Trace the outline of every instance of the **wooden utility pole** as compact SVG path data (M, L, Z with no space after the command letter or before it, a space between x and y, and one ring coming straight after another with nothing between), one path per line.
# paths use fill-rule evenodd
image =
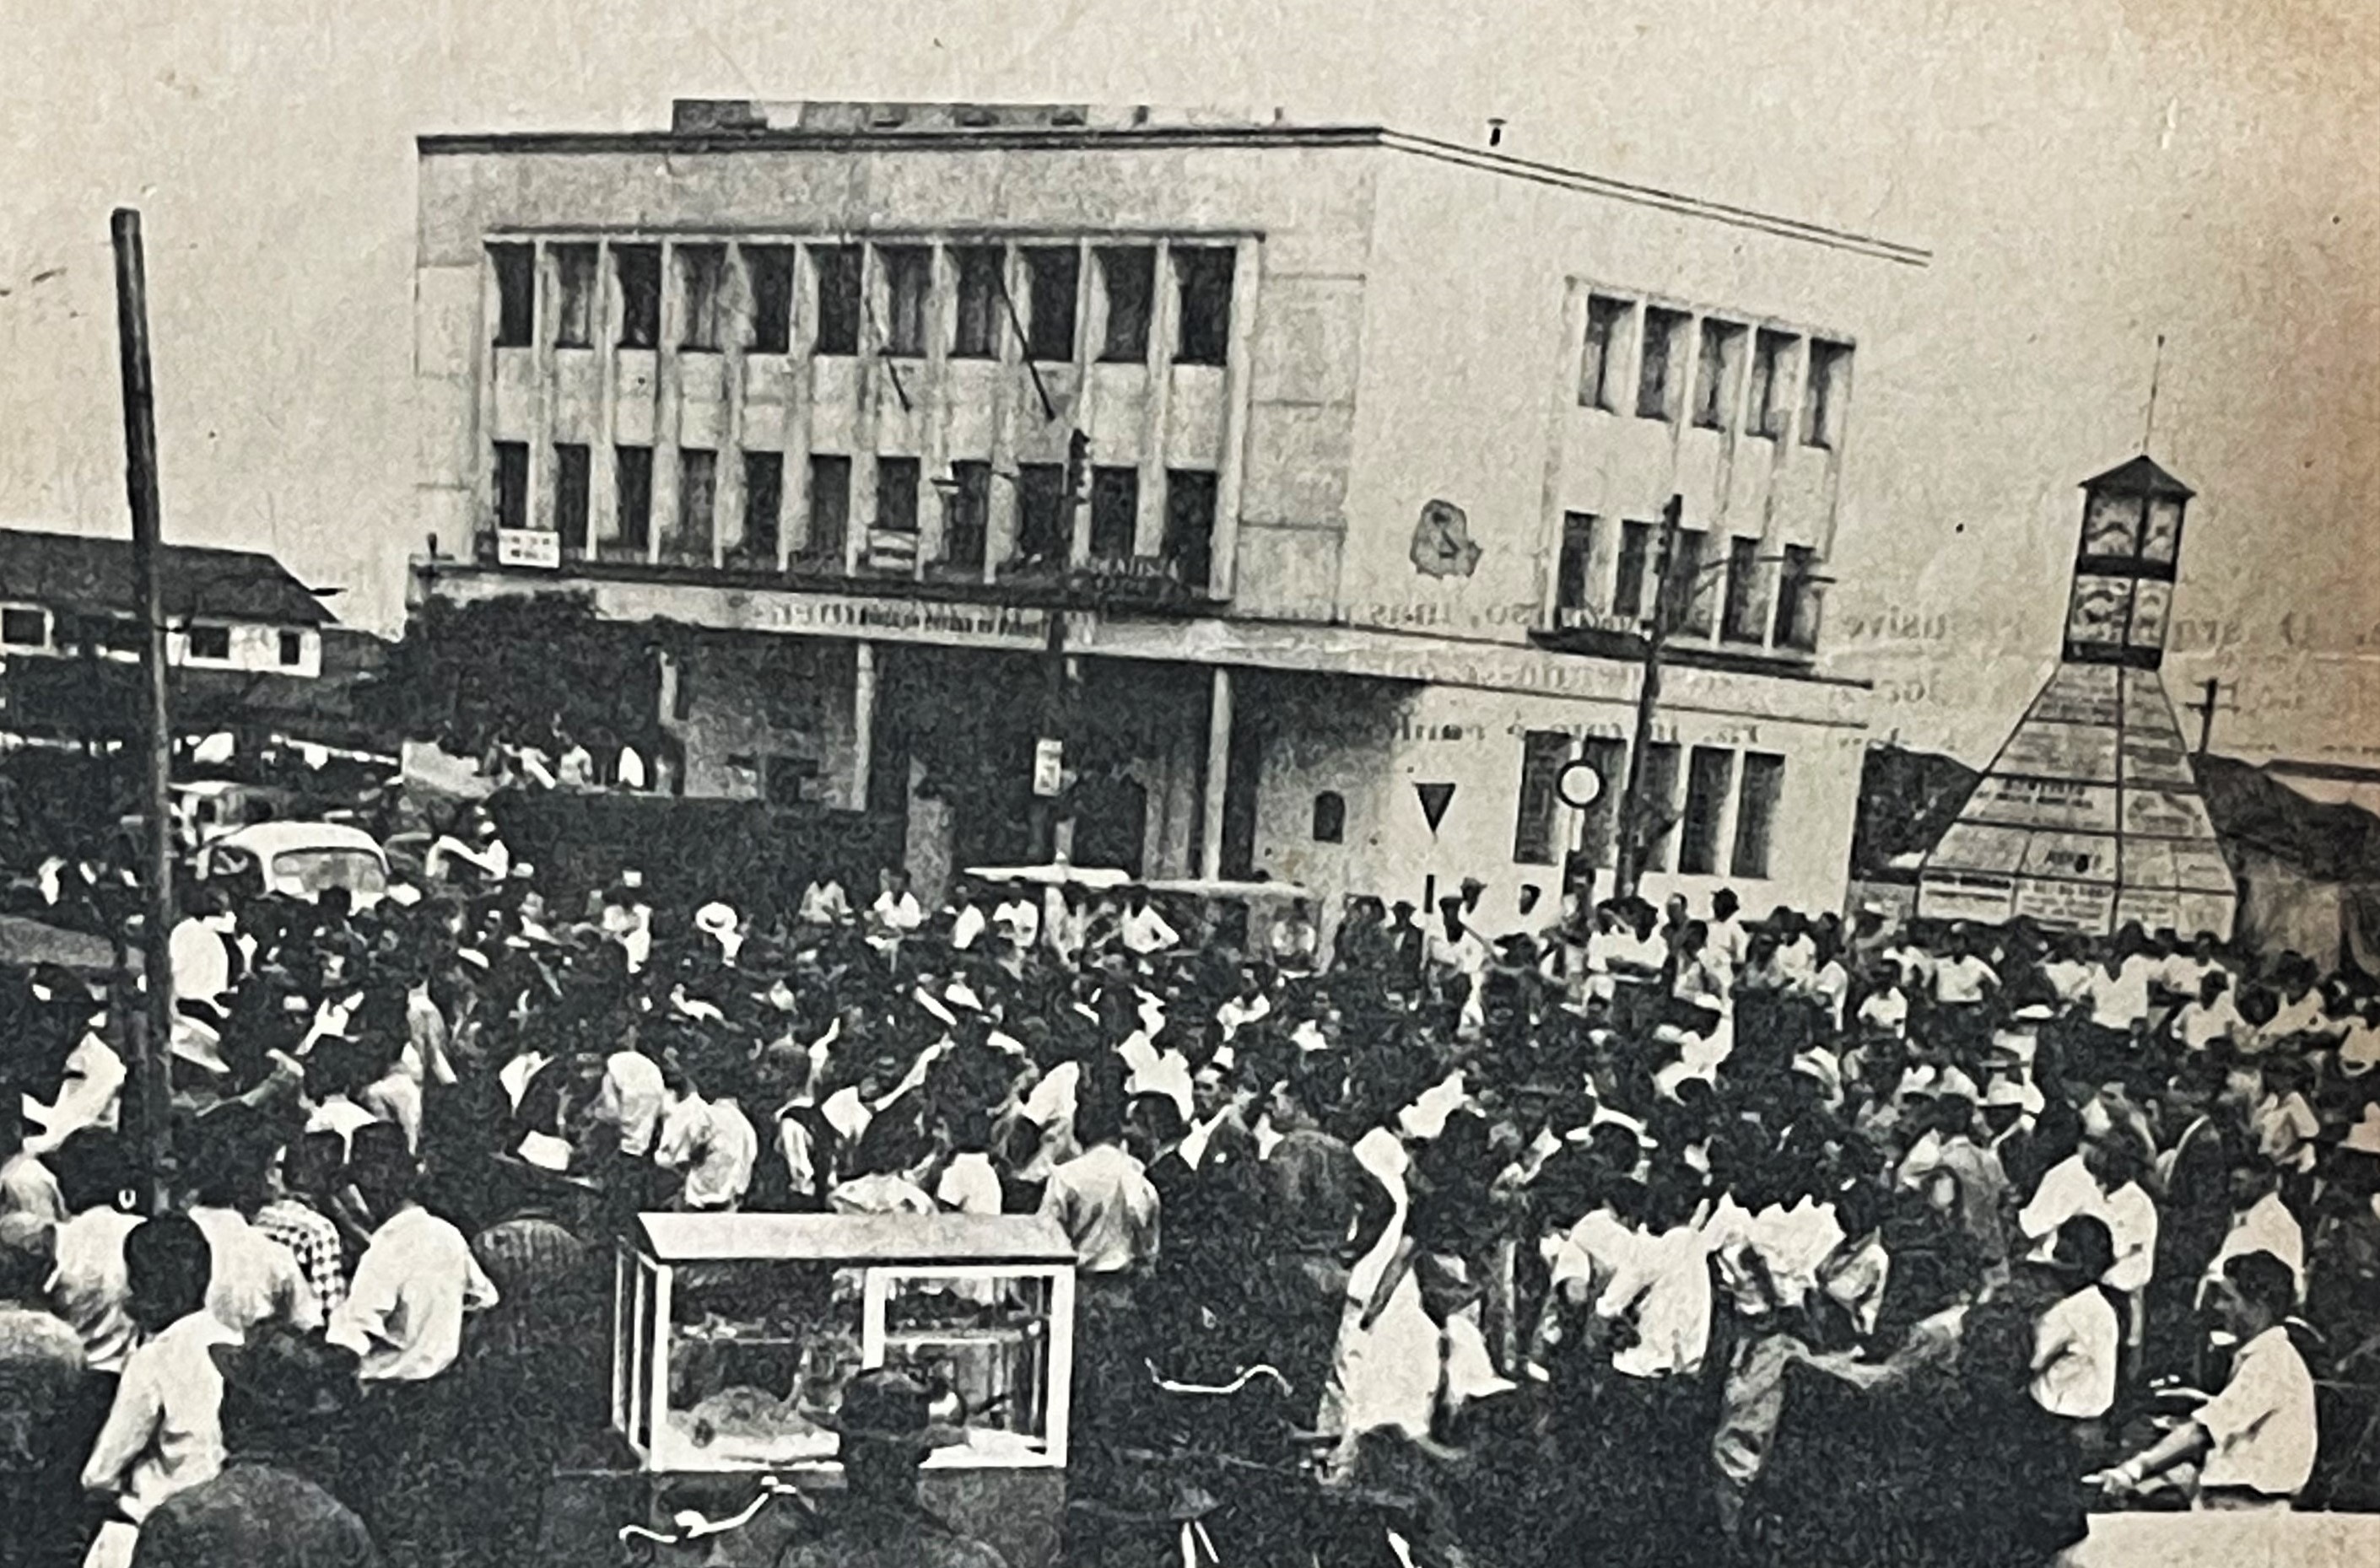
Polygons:
M1682 516L1682 497L1674 494L1664 506L1655 549L1652 611L1644 639L1645 644L1633 733L1626 762L1625 783L1621 803L1614 896L1624 899L1636 895L1647 838L1643 800L1646 756L1652 739L1660 695L1665 645L1676 607L1672 603L1671 575L1676 545Z
M167 709L167 655L161 575L161 506L140 216L134 209L117 209L111 221L116 286L128 501L131 516L137 595L141 617L146 741L143 971L145 1008L132 1023L135 1144L146 1167L152 1204L162 1208L165 1194L168 1089L166 1065L173 1017L170 935L174 920L171 845L170 776L172 737Z

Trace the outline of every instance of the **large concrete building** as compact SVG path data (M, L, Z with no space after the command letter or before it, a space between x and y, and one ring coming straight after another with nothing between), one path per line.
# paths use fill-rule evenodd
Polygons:
M1840 899L1864 745L1864 691L1825 674L1819 595L1857 550L1836 534L1864 337L1925 259L1909 247L1393 132L1087 107L681 103L668 133L430 136L420 142L417 371L424 429L420 519L452 556L419 580L455 601L572 587L608 620L700 629L662 685L689 792L774 794L908 814L908 857L921 873L1028 853L1037 741L1063 727L1074 857L1160 874L1263 874L1397 899L1475 875L1500 922L1534 884L1552 914L1565 867L1610 866L1662 504L1682 497L1680 570L1692 578L1645 769L1661 816L1646 890L1740 888L1750 905Z

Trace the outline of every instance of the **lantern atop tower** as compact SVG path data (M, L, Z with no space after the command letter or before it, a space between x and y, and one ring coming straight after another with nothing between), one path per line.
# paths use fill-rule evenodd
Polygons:
M2084 483L2083 513L2063 650L2066 661L2157 669L2165 648L2186 507L2194 492L2143 453Z

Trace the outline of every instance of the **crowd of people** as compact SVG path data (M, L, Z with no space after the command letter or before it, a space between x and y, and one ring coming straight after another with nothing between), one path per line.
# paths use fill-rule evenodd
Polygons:
M1328 938L1302 902L1250 934L1136 889L963 882L934 908L895 870L856 892L822 873L791 909L656 908L636 875L565 909L480 826L424 881L375 899L185 898L164 1117L143 1117L117 1037L128 998L56 969L16 974L0 1002L14 1086L0 1107L0 1563L517 1562L534 1552L544 1475L603 1430L612 1235L638 1211L1044 1213L1078 1254L1077 1492L1125 1497L1152 1426L1150 1371L1211 1385L1269 1366L1320 1486L1387 1486L1417 1499L1439 1562L1676 1562L2044 1563L2082 1537L2085 1506L2372 1507L2380 1479L2380 1016L2368 985L2160 931L2109 938L1828 915L1611 900L1525 930L1493 930L1475 883L1427 911L1353 899Z

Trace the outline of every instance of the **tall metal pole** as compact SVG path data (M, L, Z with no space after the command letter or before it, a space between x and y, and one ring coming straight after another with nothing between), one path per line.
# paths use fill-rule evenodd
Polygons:
M164 1198L168 1092L165 1063L173 1016L170 936L173 922L170 790L171 733L167 710L167 665L161 575L161 507L140 216L134 209L117 209L111 221L116 286L128 498L132 526L136 585L143 628L146 751L143 976L146 1006L134 1029L133 1109L152 1204L162 1206Z
M1645 760L1652 740L1660 694L1665 645L1673 613L1671 577L1676 541L1682 521L1682 497L1674 494L1664 506L1655 550L1653 609L1645 642L1633 741L1629 749L1620 817L1614 896L1624 899L1635 896L1642 871L1646 837L1644 814Z

